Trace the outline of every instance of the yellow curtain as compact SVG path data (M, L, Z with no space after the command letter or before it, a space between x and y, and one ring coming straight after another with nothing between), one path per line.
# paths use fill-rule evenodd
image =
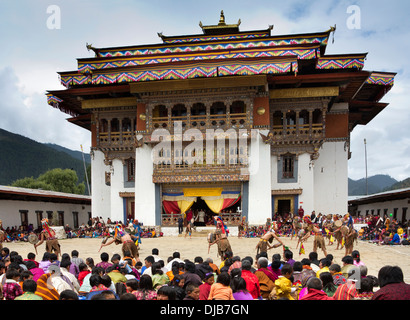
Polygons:
M209 208L215 213L219 214L223 206L224 200L222 197L221 199L213 200L204 200Z
M214 196L221 196L223 188L184 188L183 191L185 197L189 197Z
M180 209L182 214L185 214L186 211L190 209L189 208L193 205L194 201L179 200L178 202L178 206Z

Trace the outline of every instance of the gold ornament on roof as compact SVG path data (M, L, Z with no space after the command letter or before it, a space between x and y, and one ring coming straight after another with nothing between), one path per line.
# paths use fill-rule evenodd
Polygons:
M218 25L226 25L225 20L225 18L223 10L221 10L220 19Z
M224 12L225 11L221 10L220 17L219 21L217 25L212 25L204 26L200 20L199 25L202 29L205 34L212 34L231 33L235 33L239 32L239 25L241 24L241 20L239 19L237 24L226 24L225 19Z

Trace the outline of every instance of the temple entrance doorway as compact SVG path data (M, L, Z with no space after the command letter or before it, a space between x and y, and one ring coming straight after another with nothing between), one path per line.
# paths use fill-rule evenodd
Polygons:
M295 208L295 203L297 203L297 201L293 195L283 195L279 196L274 196L273 198L274 200L272 204L273 206L272 217L274 220L277 219L277 216L280 216L284 218L288 216L289 213L293 213Z
M283 216L283 215L288 213L291 212L291 200L278 200L278 208L277 212L281 215Z
M182 215L184 219L184 225L193 217L195 226L214 226L214 216L219 215L227 225L238 224L241 218L242 210L241 183L223 184L217 185L213 184L191 185L178 185L172 184L166 185L162 185L162 211L161 215L162 221L162 225L175 225Z

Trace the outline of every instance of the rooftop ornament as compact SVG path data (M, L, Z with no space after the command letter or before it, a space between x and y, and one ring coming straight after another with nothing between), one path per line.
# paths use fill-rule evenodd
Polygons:
M239 25L241 24L241 20L239 19L237 24L226 24L223 10L221 10L221 12L219 22L217 25L212 25L204 26L200 20L199 25L202 29L205 35L206 34L214 34L231 33L235 33L239 32Z

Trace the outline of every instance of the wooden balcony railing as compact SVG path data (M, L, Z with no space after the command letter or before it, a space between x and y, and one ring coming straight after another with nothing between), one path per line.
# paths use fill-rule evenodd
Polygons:
M194 128L204 131L207 129L224 129L226 130L230 128L239 129L250 128L250 124L247 118L247 113L234 113L232 114L225 114L197 115L181 116L169 118L170 117L153 117L151 123L147 125L152 131L156 129L167 129L171 134L174 129L174 123L180 121L182 124L182 130Z
M101 147L112 147L116 146L119 147L129 147L133 146L134 142L134 136L133 132L127 132L100 132L99 134L99 138L97 142L98 146Z
M288 141L299 140L316 140L324 138L324 132L322 124L306 124L304 125L286 125L284 126L280 125L272 126L271 131L273 135L272 140L278 142L282 142L286 140Z
M236 226L240 225L242 217L241 213L233 212L235 213L220 213L220 215L226 225L231 226ZM178 221L179 217L184 216L181 214L175 214L177 213L168 214L162 213L161 218L161 225L164 226L170 226L174 227L178 226ZM210 225L206 225L212 227L215 225L212 224Z
M242 216L242 214L237 212L232 212L234 213L221 213L220 215L223 221L229 226L237 226L241 224Z
M184 163L178 164L171 163L171 158L168 163L154 164L154 175L185 175L210 174L240 174L242 170L248 168L248 164L242 164L238 161L234 164L211 164L213 165L203 163L203 164L195 164L189 165Z
M178 226L178 220L181 216L183 219L183 215L181 214L177 214L171 213L173 214L168 214L162 213L161 218L161 225L164 226Z

